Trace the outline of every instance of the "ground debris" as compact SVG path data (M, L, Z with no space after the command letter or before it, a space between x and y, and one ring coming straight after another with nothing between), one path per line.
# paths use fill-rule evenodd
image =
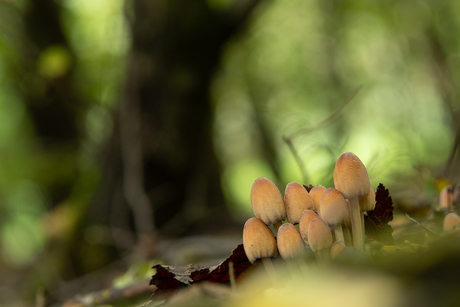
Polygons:
M234 274L235 278L236 278L251 265L245 254L242 244L239 244L232 252L231 256L218 265L214 266L206 267L200 265L192 264L186 267L165 266L158 264L153 267L156 271L156 274L151 277L150 285L154 285L158 288L155 293L174 293L176 290L200 281L206 281L219 283L230 282L229 263L233 262Z

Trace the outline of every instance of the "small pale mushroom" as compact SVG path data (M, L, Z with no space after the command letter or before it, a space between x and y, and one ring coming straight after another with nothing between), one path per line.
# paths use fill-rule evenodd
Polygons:
M272 232L264 222L257 218L254 217L247 220L243 229L243 247L248 260L253 263L258 259L262 260L265 270L274 283L276 280L276 273L270 258L278 256L277 244Z
M370 186L370 190L368 195L364 197L360 197L359 200L360 209L361 215L361 223L362 227L363 235L365 235L365 226L364 213L371 210L374 210L376 201L375 200L375 193L372 187L373 186Z
M364 234L362 230L360 206L359 205L359 198L367 196L370 191L370 184L367 171L364 165L357 156L350 152L345 152L339 157L334 170L334 182L335 188L342 192L345 197L349 201L352 226L353 244L355 247L362 251L364 250Z
M337 241L332 244L330 251L331 260L335 260L340 253L345 249L345 244L344 246L343 242Z
M322 194L326 189L325 187L321 185L317 185L311 189L309 193L311 198L313 201L315 209L314 209L318 214L318 212L320 208L320 202Z
M329 227L325 221L320 218L316 218L311 221L308 232L308 241L311 249L314 253L320 263L329 262L330 260L330 248L332 244L332 234Z
M336 240L345 243L345 240L342 228L342 225L349 226L350 216L348 204L341 192L334 188L327 188L322 195L321 202L320 200L321 217L329 226L333 227Z
M274 225L276 232L281 225L283 221L286 217L286 213L283 198L277 186L269 179L265 177L261 177L256 179L251 188L251 203L255 216L264 222L268 226L272 224Z
M288 221L293 224L299 224L301 215L305 210L314 210L314 204L308 192L303 186L296 182L291 182L286 186L284 198L284 203L286 211Z
M303 258L306 252L305 247L299 232L293 224L289 223L285 223L280 226L277 237L277 242L278 250L281 256L286 262L291 273L294 277L299 275L299 268L303 274L307 274L307 268Z
M454 213L448 213L445 217L443 221L443 230L448 231L452 230L454 227L460 223L460 217L458 214Z
M310 224L312 220L319 217L314 211L310 210L307 210L302 213L301 218L299 224L299 228L302 240L308 245L309 245L308 240L308 233Z
M299 232L293 224L289 223L284 223L279 229L277 237L277 242L278 250L281 256L284 260L295 259L304 256L305 252L305 247Z

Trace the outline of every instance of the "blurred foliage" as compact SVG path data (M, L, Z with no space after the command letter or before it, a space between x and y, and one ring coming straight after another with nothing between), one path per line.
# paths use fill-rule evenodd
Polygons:
M459 128L457 84L460 78L458 29L460 25L459 2L453 1L311 1L266 1L259 8L244 34L231 41L223 53L222 66L213 83L214 142L223 166L223 189L236 215L246 216L251 209L248 195L253 181L262 175L274 179L280 188L290 181L331 186L334 163L341 152L350 150L359 156L368 168L373 187L382 182L396 192L412 191L409 197L413 205L418 198L430 202L439 190L435 183L440 178L446 182L458 181L458 161L447 165ZM125 8L129 14L129 1L117 0L55 0L60 9L60 21L70 46L52 45L41 51L32 46L22 18L33 0L0 0L0 258L3 265L22 269L34 264L50 239L66 240L73 231L71 225L81 218L102 177L98 154L113 130L113 112L123 91L126 58L130 44ZM47 148L35 128L26 103L27 96L42 96L49 82L70 73L73 86L85 105L78 106L77 126L79 131L78 146ZM361 90L332 125L309 134L296 134L293 141L306 168L309 182L305 182L294 158L282 138L317 124L338 108L350 93L360 85ZM215 10L226 10L234 1L209 0L208 4ZM72 186L69 193L54 197L52 189L58 190L61 185ZM96 236L88 229L87 242L104 242L104 235ZM33 65L26 65L23 57L29 51L37 57ZM87 262L103 263L103 257L95 252Z
M214 95L216 102L215 141L224 164L227 194L232 196L243 212L251 211L247 196L255 177L264 176L277 180L280 186L294 180L302 182L303 178L287 146L282 141L282 136L313 126L325 118L342 103L357 86L364 87L343 112L341 118L328 127L307 135L300 135L293 140L310 177L308 183L332 186L331 174L337 157L344 151L352 151L360 157L368 168L372 185L384 182L393 191L403 176L416 176L424 181L422 185L432 186L436 177L446 176L443 172L457 132L458 106L455 85L459 76L457 61L458 53L458 40L450 29L459 27L459 18L453 12L458 5L450 1L434 2L424 1L387 1L383 2L343 1L339 3L330 1L273 1L262 7L250 26L248 34L233 41L224 56L223 67L215 82ZM259 159L265 155L262 143L260 121L268 132L274 145L281 170L281 178L275 178L266 161ZM454 171L447 176L459 180ZM425 197L431 199L434 195L432 190Z

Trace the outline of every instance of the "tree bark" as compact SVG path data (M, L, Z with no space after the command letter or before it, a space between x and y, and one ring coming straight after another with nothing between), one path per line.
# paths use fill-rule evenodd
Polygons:
M132 46L128 62L126 88L120 104L118 120L109 151L113 154L108 161L106 177L113 178L105 193L113 194L121 187L124 206L129 206L132 215L129 221L125 214L118 214L111 222L124 224L133 223L138 234L147 233L155 230L165 235L183 235L191 231L206 228L218 228L231 223L221 186L219 162L214 151L212 139L213 112L210 96L210 87L213 76L219 64L222 49L231 37L245 22L259 1L245 1L244 6L234 6L225 12L212 10L205 1L171 0L154 1L146 0L137 0L132 3L133 20L131 24ZM126 208L119 211L126 213Z

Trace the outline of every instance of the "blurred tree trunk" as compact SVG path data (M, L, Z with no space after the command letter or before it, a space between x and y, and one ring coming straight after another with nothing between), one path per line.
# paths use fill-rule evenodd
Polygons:
M116 153L108 160L106 177L110 180L104 193L115 197L103 197L116 206L118 214L112 216L112 225L133 223L138 234L147 233L156 230L163 235L183 235L187 232L205 228L216 229L231 223L221 188L220 169L213 147L212 137L213 111L210 99L210 86L213 75L219 65L222 48L245 22L259 1L243 1L225 11L210 9L207 1L169 0L154 1L146 0L137 0L132 3L132 48L128 61L126 89L119 110L119 115L109 152Z
M61 8L55 1L41 0L35 0L30 2L24 14L25 37L22 41L21 57L22 65L18 71L22 94L38 141L37 152L55 157L48 162L41 165L43 171L53 175L60 172L53 171L58 164L63 169L75 170L76 166L75 156L79 145L80 133L78 126L78 121L83 104L72 84L73 62L73 51L66 38L60 20ZM52 199L51 204L56 205L68 197L73 185L74 179L72 175L67 178L57 175L46 185ZM59 66L53 65L58 57Z

